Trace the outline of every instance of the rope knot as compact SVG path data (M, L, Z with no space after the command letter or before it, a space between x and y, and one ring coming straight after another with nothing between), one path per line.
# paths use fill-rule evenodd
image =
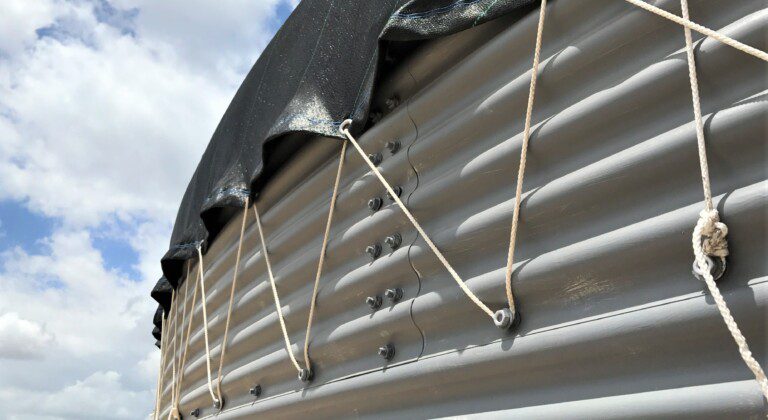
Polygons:
M726 237L728 233L728 226L724 223L720 222L718 211L714 209L708 210L706 209L701 211L699 220L697 226L699 232L702 249L707 256L723 258L727 257L729 253L728 244Z

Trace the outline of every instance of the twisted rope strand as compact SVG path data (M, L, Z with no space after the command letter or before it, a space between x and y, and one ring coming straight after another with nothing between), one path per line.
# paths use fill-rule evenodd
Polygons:
M184 368L186 360L189 341L190 339L192 326L194 319L194 309L196 301L198 288L198 283L200 275L198 272L194 287L192 299L190 306L190 314L186 337L184 340L184 344L182 356L180 363L179 383L177 387L177 409L181 389L184 377ZM187 262L187 275L186 280L188 286L189 278L189 262Z
M172 372L171 395L170 408L168 415L169 420L172 418L173 413L173 409L176 405L176 360L177 348L178 326L178 297L175 289L172 289L171 304L171 313L173 328L173 347L171 364L172 362Z
M728 245L725 238L728 231L727 226L719 220L719 215L713 206L701 110L697 76L691 31L688 27L684 27L687 60L693 107L702 182L705 200L705 209L701 211L700 216L692 235L692 244L696 264L723 320L738 348L741 358L754 375L766 400L768 400L768 379L760 365L753 356L747 343L716 284L707 262L708 256L720 258L724 264L728 251ZM688 0L681 0L682 15L685 20L689 20Z
M227 345L228 332L230 327L230 323L233 307L234 296L238 277L240 260L247 217L249 204L249 197L246 197L244 205L243 215L237 252L233 275L233 279L231 287L227 314L224 333L222 340L220 357L218 370L217 385L217 395L219 400L223 402L221 388L223 367Z
M641 0L624 0L638 7L674 22L684 27L698 32L721 42L747 54L751 55L764 61L768 61L768 53L753 47L749 46L718 32L691 21L687 18L682 18L664 10L649 4Z
M403 212L422 237L429 247L469 299L473 301L480 309L493 319L495 313L486 305L472 292L429 237L415 218L400 199L391 186L372 162L349 131L348 128L352 123L352 119L347 119L340 125L339 129L347 137L363 159L385 188L398 206Z
M175 376L174 381L174 390L172 394L172 404L171 409L169 412L169 419L182 419L179 410L180 388L180 382L182 374L183 364L182 360L179 361L178 372L178 376ZM184 341L184 325L186 321L187 305L189 280L189 263L186 264L186 275L184 279L185 287L184 292L182 318L180 325L181 325L181 331L180 340ZM175 333L174 341L178 335L178 330ZM183 348L179 350L182 353L187 349ZM178 305L176 309L178 313Z
M517 178L515 201L512 222L510 232L510 237L507 262L505 274L505 288L508 304L511 311L515 313L515 302L512 287L512 279L516 241L522 195L522 190L527 159L527 153L530 136L532 111L534 103L538 73L542 37L546 11L546 0L542 0L540 10L536 38L527 106L526 110L524 132Z
M206 302L205 281L204 276L203 257L200 244L197 249L199 260L198 265L201 293L201 297L203 320L203 326L205 346L206 356L206 370L208 381L208 389L213 401L214 405L218 405L220 402L216 396L212 384L210 348L209 346L208 329Z
M690 83L695 124L698 152L705 203L706 210L712 210L713 208L708 165L705 140L703 128L703 120L701 110L697 74L691 32L690 28L684 27L684 31L686 46L687 63ZM683 18L688 20L688 7L687 0L681 0Z
M765 399L768 400L768 379L760 365L755 359L752 354L745 338L741 332L726 303L714 280L707 263L707 256L702 245L703 233L712 219L717 217L717 210L704 210L694 229L692 237L692 241L696 263L708 289L724 322L735 342L738 348L741 357L748 368L752 371Z
M159 420L161 401L163 394L162 390L164 379L164 372L166 352L167 332L167 323L168 321L164 310L161 317L161 330L160 349L161 353L160 358L160 365L158 375L158 385L156 395L156 400L154 416L154 420Z
M277 290L276 285L271 266L269 255L263 233L263 229L261 223L259 213L255 203L253 207L255 216L263 253L273 294L274 301L285 344L286 351L292 364L293 364L299 373L302 369L293 353L290 342Z
M304 359L306 368L311 371L311 362L309 358L309 341L316 303L319 283L322 273L327 246L339 187L347 144L345 140L342 144L337 171L334 183L329 209L327 221L321 247L317 270L311 299L306 331L304 345Z

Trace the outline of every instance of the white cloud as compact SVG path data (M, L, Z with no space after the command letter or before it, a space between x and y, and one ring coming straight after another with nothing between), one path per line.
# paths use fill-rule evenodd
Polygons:
M0 400L8 404L3 406L3 414L12 419L133 419L146 418L149 412L145 410L147 400L151 399L153 395L150 390L138 391L133 391L124 387L121 381L121 375L113 371L98 371L84 379L76 381L53 393L35 395L33 399L29 397L30 390L15 388L8 388L0 390Z
M0 316L0 359L17 359L21 360L42 358L53 342L54 338L42 325L25 319L21 319L17 313L5 313Z
M49 24L60 10L57 3L48 1L10 0L3 0L2 9L0 16L0 50L9 55L15 54L22 50L37 37L35 30Z
M16 246L0 256L0 419L119 418L143 418L152 408L158 358L150 333L154 306L148 295L159 273L159 260L166 249L172 223L182 194L198 160L234 92L276 27L275 10L280 0L255 1L46 0L3 0L0 4L0 200L10 200L54 221L52 235L37 242L41 248L34 252ZM130 273L109 267L93 238L106 237L126 243L138 256Z

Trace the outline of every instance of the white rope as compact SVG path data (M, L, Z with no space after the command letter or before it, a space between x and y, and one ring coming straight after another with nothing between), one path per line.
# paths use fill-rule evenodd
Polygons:
M340 125L339 129L350 141L363 159L389 193L392 198L410 221L436 256L459 286L466 295L484 312L493 319L495 313L486 305L472 292L429 237L415 218L400 199L391 186L372 162L349 131L348 128L352 123L352 119L347 119Z
M277 313L283 336L285 344L286 351L292 363L300 374L302 369L294 355L292 350L283 315L274 277L272 272L271 265L262 227L258 210L255 203L253 207L258 230L262 246L262 250L267 268L269 278L273 294L273 297Z
M230 327L230 323L233 307L234 296L238 277L241 254L249 204L249 197L246 197L243 210L244 211L241 225L240 236L237 251L233 275L233 279L230 291L230 295L224 334L222 340L220 357L218 370L217 387L217 393L219 401L223 401L221 388L223 367L227 345L228 332Z
M181 419L179 408L180 389L183 365L183 358L179 361L178 370L178 375L174 374L174 385L172 388L172 395L171 408L169 412L168 419ZM190 264L186 262L186 275L184 279L185 287L184 291L182 317L180 325L181 325L181 333L179 338L178 323L174 333L174 342L178 339L184 341L184 327L186 319L189 279L189 268ZM174 343L174 361L176 356L176 347ZM178 295L176 299L177 303L176 310L178 315ZM187 349L182 347L181 352L184 353Z
M695 255L695 261L720 314L724 321L738 348L740 355L744 362L754 375L764 397L768 401L768 380L760 365L753 357L745 338L741 332L714 280L713 276L707 263L707 256L702 245L702 239L706 240L706 233L712 225L717 225L717 210L702 210L701 216L694 229L692 241Z
M181 389L184 377L184 368L186 360L189 342L191 334L192 325L194 320L194 309L196 301L198 288L198 281L200 276L198 271L193 292L192 300L190 306L190 316L187 328L186 338L184 340L184 344L181 361L180 362L179 375L176 400L177 404L175 410L179 417L182 417L178 411L178 406L180 398ZM186 283L188 288L190 279L189 278L189 266L190 262L188 260L187 265L187 272ZM185 308L186 306L186 296L185 298Z
M515 302L512 287L512 279L516 241L522 195L522 190L527 159L527 153L530 136L532 112L535 96L543 29L545 20L546 8L546 0L542 0L541 4L538 24L535 45L528 99L525 118L524 132L517 178L515 201L511 228L507 262L505 276L505 286L508 303L510 309L514 314L515 310Z
M304 359L307 369L311 372L311 362L309 358L309 341L316 303L318 288L323 268L324 262L336 201L338 194L338 189L342 172L343 164L346 151L347 142L345 140L342 144L337 171L330 203L327 221L323 238L320 253L313 290L311 298L308 318L304 346Z
M201 245L198 245L197 250L199 259L198 264L201 293L201 297L203 320L203 326L205 346L206 356L206 362L208 383L207 383L209 392L215 405L219 405L220 403L213 390L211 370L209 341L208 334L208 326L207 317L205 283L203 261L203 256L201 250Z
M715 303L717 308L736 344L742 359L754 375L766 400L768 400L768 379L760 365L753 357L745 338L741 332L716 284L707 261L708 257L720 258L724 265L728 252L728 246L726 238L728 231L727 226L719 220L719 215L713 205L707 159L706 146L704 135L697 76L691 32L688 27L684 27L687 59L695 122L698 150L705 201L705 209L701 211L699 219L693 231L692 240L695 262ZM685 20L689 20L689 13L687 0L681 0L682 14Z
M686 46L687 61L695 123L699 159L706 210L713 210L712 198L704 134L697 75L690 28L684 27L684 31ZM687 0L681 0L683 18L688 19L688 9Z
M171 362L172 366L172 372L171 395L170 408L168 415L168 420L172 419L174 410L173 409L176 405L176 358L177 348L178 326L178 308L177 295L176 291L172 288L171 303L171 313L173 328L173 353Z
M736 49L765 61L768 61L768 53L735 40L727 36L691 21L685 17L682 18L657 7L651 5L641 0L624 0L638 7L679 24L691 30L693 30L717 40Z
M160 415L161 401L163 393L162 390L164 379L164 372L166 351L167 333L167 319L164 310L161 315L161 330L160 349L161 353L160 358L160 365L158 375L158 383L156 395L156 402L154 416L154 420L158 420Z

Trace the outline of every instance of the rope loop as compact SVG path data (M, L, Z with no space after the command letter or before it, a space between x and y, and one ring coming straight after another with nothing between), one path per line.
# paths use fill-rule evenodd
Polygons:
M739 353L746 366L751 370L762 392L764 398L768 401L768 380L762 368L752 354L747 342L715 282L716 278L711 270L712 257L719 258L722 263L722 270L718 276L725 270L725 260L728 255L728 244L726 238L729 230L724 223L720 222L719 215L712 202L711 188L709 174L705 141L701 111L691 30L689 18L688 0L680 0L683 18L684 22L677 22L684 26L684 31L688 69L690 82L702 183L704 194L704 207L694 228L692 236L692 244L694 255L695 274L700 274L726 326L738 348ZM645 3L638 0L626 0L632 2Z
M233 279L230 289L230 293L224 332L221 344L218 372L216 384L216 392L218 401L221 403L219 408L222 408L224 399L221 385L223 380L223 368L227 346L227 342L233 308L234 298L238 277L245 229L249 204L249 197L247 196L244 203L243 212L235 265L233 271Z
M199 283L201 291L201 299L203 319L204 345L205 343L206 361L207 385L209 393L212 399L213 406L217 408L221 408L221 401L214 391L212 381L210 348L208 334L208 323L207 316L205 284L202 249L200 245L197 246L197 251L199 259L198 263Z
M299 375L300 379L304 370L295 357L287 330L285 319L283 314L275 279L273 273L271 263L269 257L269 253L263 230L260 216L257 205L254 203L253 207L255 218L257 228L262 248L262 252L266 267L273 295L273 299L280 326L284 341L286 353ZM306 383L311 377L311 375L306 375Z
M486 304L482 302L466 284L465 282L453 268L442 253L437 247L399 197L387 180L370 159L348 129L352 123L352 119L346 119L340 126L340 130L347 138L357 151L361 157L388 192L397 205L415 228L429 248L438 259L464 293L476 306L493 320L495 319L495 313ZM513 323L504 323L505 327L499 326L501 328L505 328Z
M703 253L706 255L723 259L729 255L728 244L726 237L728 233L728 228L726 224L720 221L718 211L714 209L705 209L700 212L700 216L696 226L698 230L699 240L701 244Z
M320 280L323 270L334 212L342 173L344 160L348 141L344 140L341 148L337 170L329 206L328 216L322 242L310 304L304 344L304 360L306 368L299 371L299 379L304 382L310 381L313 375L311 359L309 353L311 330L316 306ZM352 121L346 120L341 125L346 129Z

